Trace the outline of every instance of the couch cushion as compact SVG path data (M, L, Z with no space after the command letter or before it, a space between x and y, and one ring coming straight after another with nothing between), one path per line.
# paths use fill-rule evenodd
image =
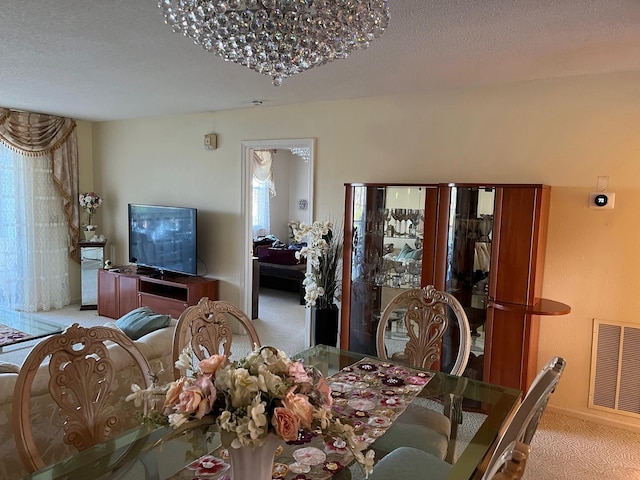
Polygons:
M20 366L12 363L4 362L0 361L0 374L3 373L19 373L20 369Z
M115 322L117 327L121 329L126 335L135 340L155 330L168 326L171 320L170 316L156 313L148 307L141 307L131 311L123 316Z

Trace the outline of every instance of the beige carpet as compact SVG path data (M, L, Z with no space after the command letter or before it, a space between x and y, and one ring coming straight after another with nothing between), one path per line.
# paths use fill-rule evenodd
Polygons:
M543 417L531 445L531 453L523 480L640 480L640 434L579 419L547 411Z

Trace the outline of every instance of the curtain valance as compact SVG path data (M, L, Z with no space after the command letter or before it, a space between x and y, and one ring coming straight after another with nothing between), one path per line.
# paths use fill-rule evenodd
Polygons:
M8 109L0 107L0 141L9 148L27 156L48 156L51 162L55 185L64 199L64 210L67 221L70 240L69 255L78 261L79 214L78 191L78 151L77 146L76 123L73 119L44 114Z
M272 151L268 150L253 151L253 175L255 179L261 183L268 183L270 195L272 197L276 196L276 190L273 175L273 171L272 167L273 163L273 156Z

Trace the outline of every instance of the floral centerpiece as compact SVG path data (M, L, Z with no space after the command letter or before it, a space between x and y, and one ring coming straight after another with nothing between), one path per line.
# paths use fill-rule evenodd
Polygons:
M274 435L282 442L304 442L315 436L322 436L329 441L336 438L342 439L357 461L364 466L367 477L373 466L373 450L363 454L366 444L358 440L352 425L333 415L331 389L322 374L313 367L305 368L301 362L291 360L281 351L273 347L263 346L257 348L241 360L230 362L225 355L214 355L200 362L195 369L192 363L193 354L188 347L180 356L175 366L190 373L164 387L142 390L136 385L132 386L133 393L126 400L135 400L138 406L151 404L150 398L161 394L164 398L162 420L180 431L203 424L215 425L221 435L222 442L233 457L234 449L255 449L267 444ZM272 454L269 460L268 478L271 478Z
M80 207L87 212L88 216L88 221L84 229L87 231L96 231L96 226L92 222L92 216L96 214L97 210L102 204L102 199L99 195L94 192L87 193L83 193L79 194L79 199Z
M294 231L294 239L299 242L305 240L308 244L296 253L296 258L306 257L311 264L311 272L306 273L306 277L302 284L306 287L305 301L308 307L314 306L320 309L336 309L335 301L340 299L341 290L340 271L343 245L342 234L336 232L332 223L325 220L325 222L315 222L310 225L303 223Z

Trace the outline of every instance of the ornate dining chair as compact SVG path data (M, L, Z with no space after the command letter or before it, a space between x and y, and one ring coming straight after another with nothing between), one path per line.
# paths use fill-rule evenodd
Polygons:
M232 319L238 322L246 332L248 339L242 338L247 353L257 346L261 345L258 334L252 322L244 312L234 305L226 301L213 301L206 297L202 297L197 305L186 308L180 316L177 323L173 339L173 350L174 374L176 379L185 374L179 368L175 367L175 363L186 346L190 345L196 359L201 360L215 354L223 354L230 358L232 353L231 349L234 338L241 338L240 335L234 336Z
M495 448L489 455L485 468L481 465L475 478L482 480L518 480L522 478L530 450L530 443L536 431L540 419L546 408L550 396L556 388L565 367L565 360L554 356L536 376L523 401L509 421ZM429 478L433 480L446 479L453 465L425 451L410 447L400 447L380 460L369 477L370 480L381 480L391 478L403 478L409 480L425 479L425 472L429 472Z
M442 347L444 334L449 329L450 337L457 338L457 354L447 373L460 377L465 370L471 347L471 333L467 317L461 303L451 294L436 290L434 286L429 285L421 289L411 289L403 291L391 300L384 310L377 328L377 353L379 357L396 361L422 368L429 369L442 358ZM382 452L389 452L400 445L407 437L420 439L416 445L451 463L454 459L458 425L462 422L462 398L453 393L444 398L444 412L440 413L424 406L411 405L392 427L376 443L375 447ZM389 333L391 319L396 322L395 329L402 333L401 338L394 338ZM457 327L452 326L451 318L457 321Z
M143 354L125 334L114 328L100 326L85 328L75 323L61 333L50 336L38 343L27 356L17 378L13 397L12 424L17 450L26 469L31 472L44 468L49 462L45 461L44 453L52 457L51 461L58 461L76 450L81 451L139 423L133 412L128 416L124 413L127 407L124 399L134 382L147 388L152 385L151 369ZM58 415L62 421L62 432L52 424L55 435L62 434L62 443L59 438L43 438L42 431L34 432L32 426L32 415L48 415L33 404L31 397L34 384L40 385L47 382L49 394L57 406L57 415L52 414L51 423L58 425ZM122 365L133 367L125 372ZM48 358L48 367L42 364Z

